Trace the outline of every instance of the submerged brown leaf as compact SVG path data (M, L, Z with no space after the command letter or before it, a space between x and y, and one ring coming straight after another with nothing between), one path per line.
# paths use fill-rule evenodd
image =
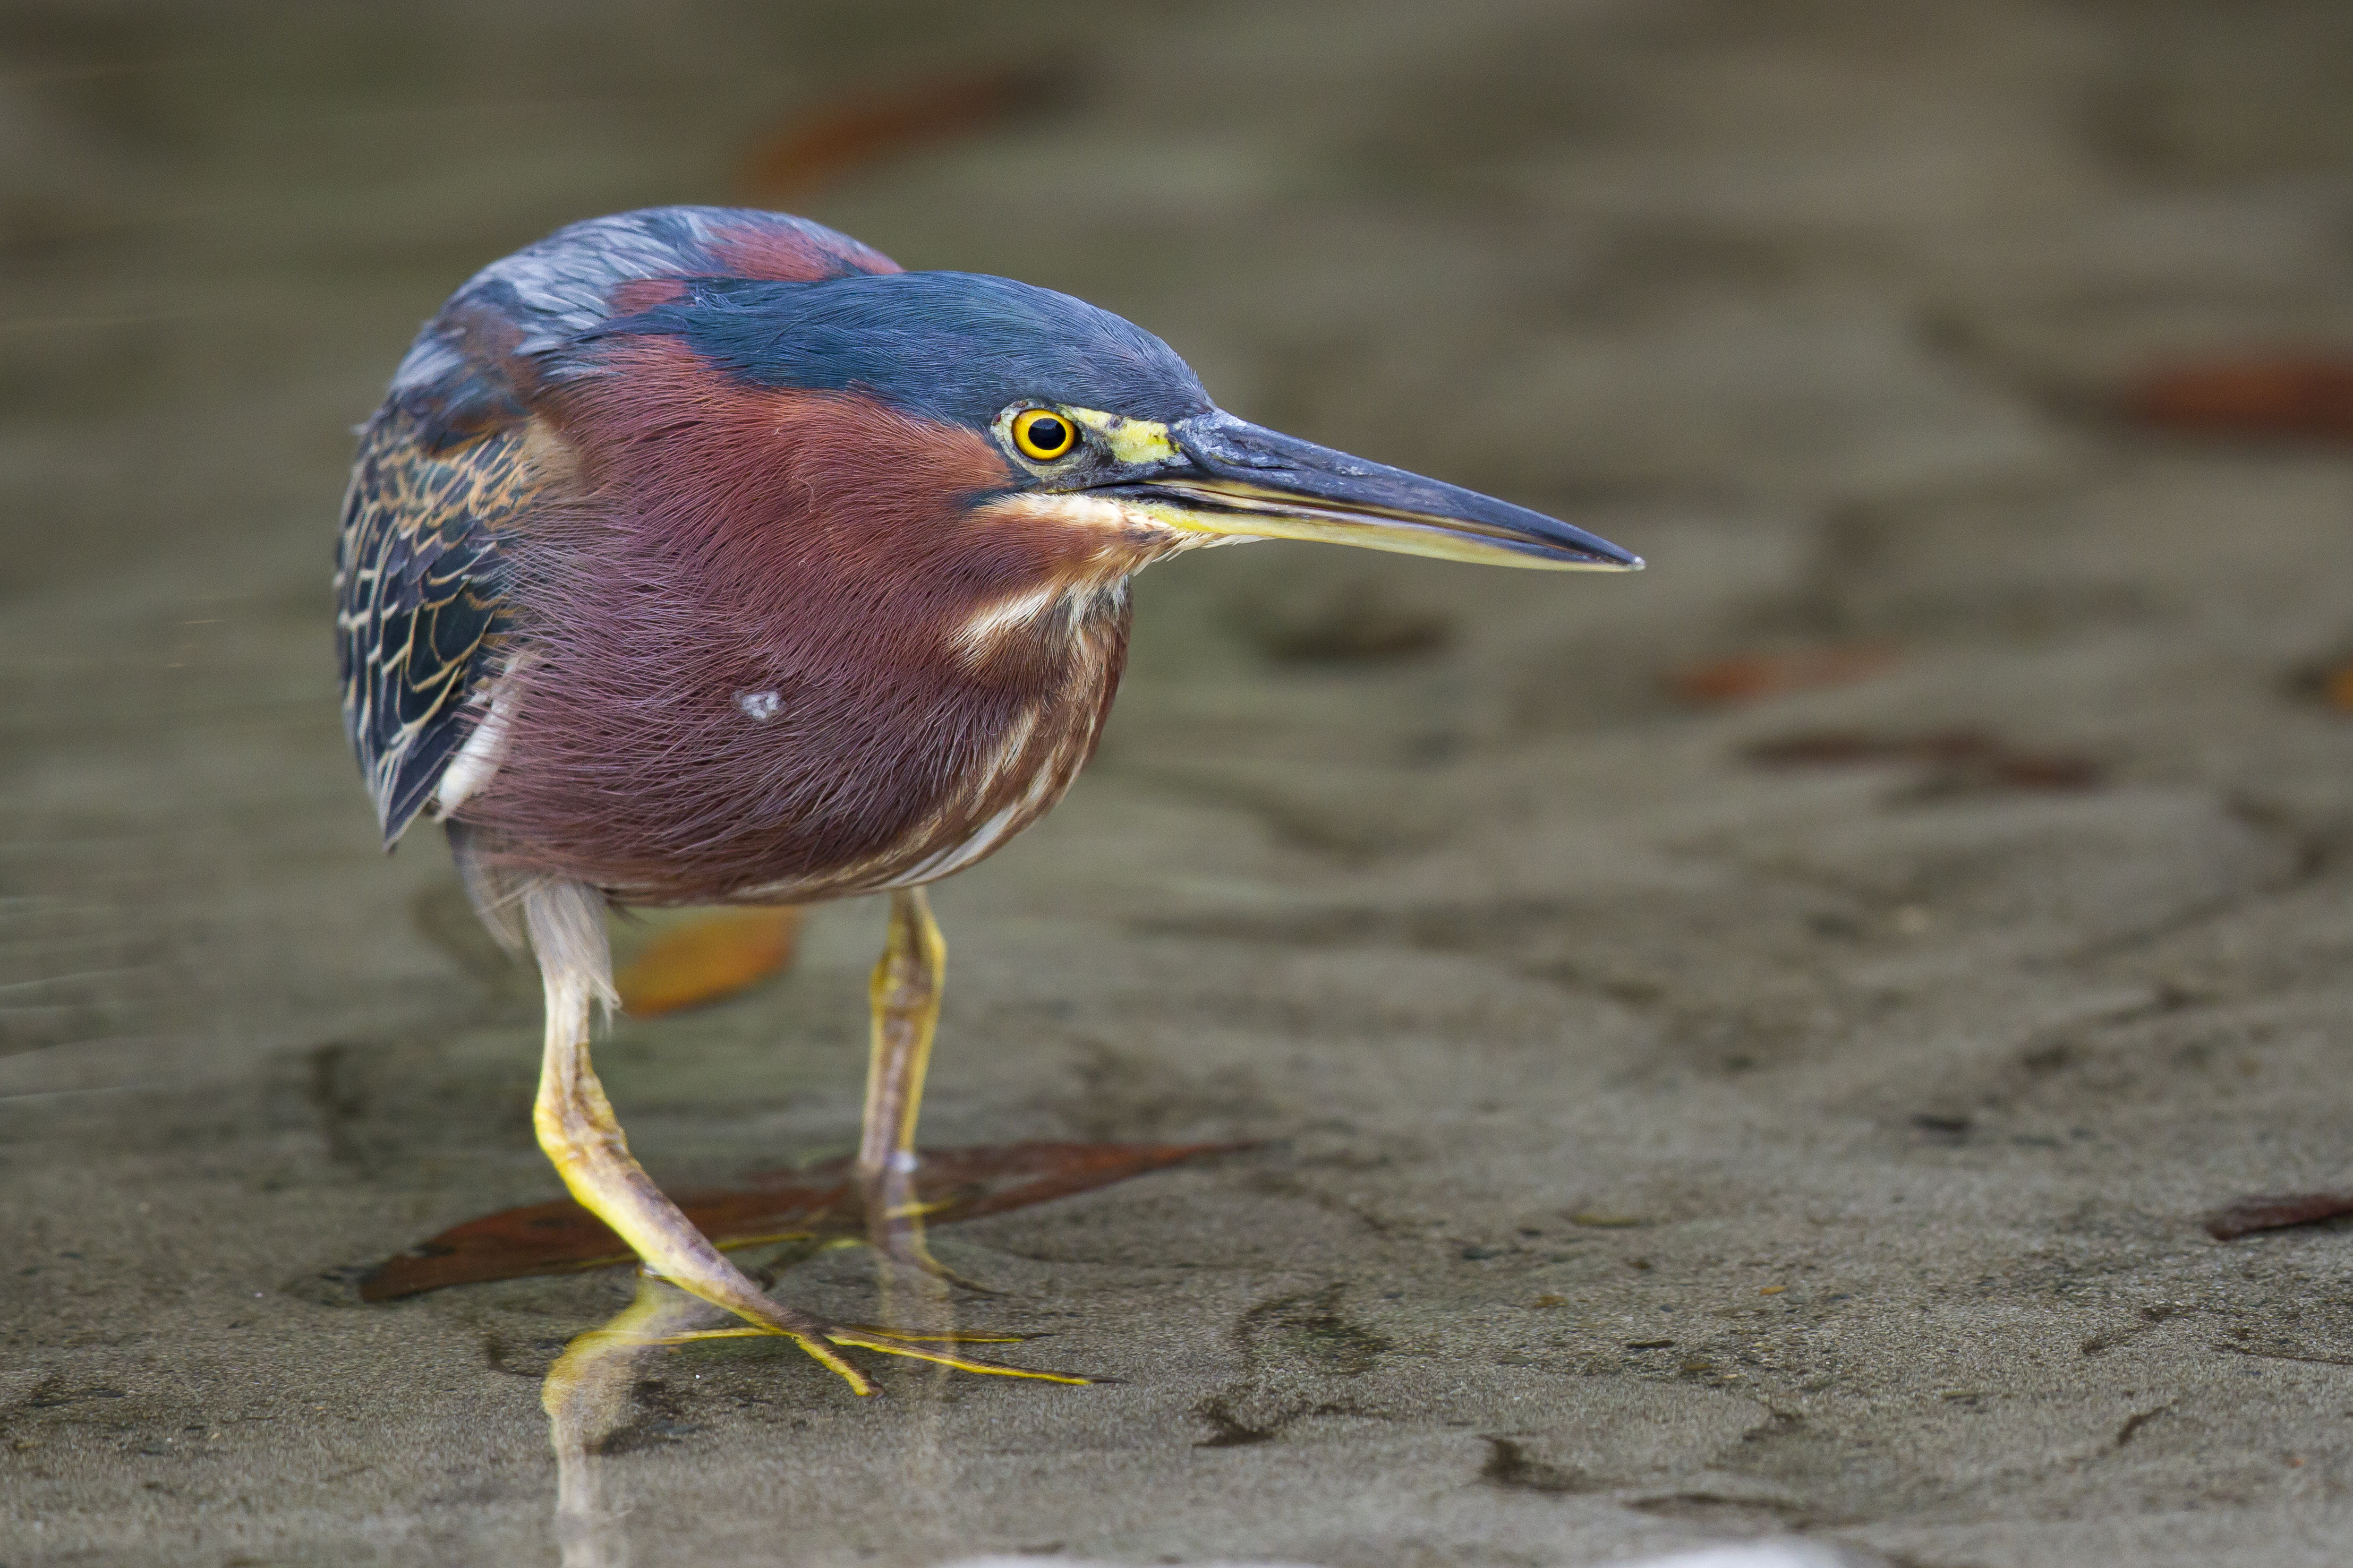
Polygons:
M2213 435L2353 437L2353 357L2304 350L2164 365L2142 376L2125 395L2126 413L2144 424L2176 430Z
M1945 788L1993 787L2031 790L2079 790L2097 787L2105 772L2096 760L2075 753L2018 749L1990 731L1968 727L1905 734L1836 730L1800 731L1750 743L1742 753L1753 764L1767 767L1913 764L1926 768L1930 784Z
M1883 672L1901 657L1896 647L1879 641L1752 651L1689 664L1668 672L1666 685L1682 700L1697 705L1716 706L1757 701L1810 689L1852 683Z
M635 1016L654 1016L727 997L782 972L792 961L804 910L795 907L737 910L692 921L659 935L615 976L623 1009Z
M359 1281L360 1299L374 1303L459 1284L575 1271L629 1261L630 1251L611 1230L581 1205L567 1200L497 1212L455 1226L378 1265ZM1247 1146L1240 1143L1164 1145L1027 1142L924 1153L914 1180L927 1227L982 1217L1102 1187L1185 1161ZM757 1173L749 1187L673 1194L689 1220L723 1250L790 1240L863 1239L867 1233L862 1205L846 1158L802 1169Z
M998 65L928 78L894 89L871 90L835 100L787 121L760 142L748 158L743 182L749 195L765 201L797 197L857 166L973 132L1046 101L1060 78L1039 67Z
M2210 1216L2204 1224L2209 1235L2218 1241L2232 1240L2259 1232L2316 1223L2353 1215L2353 1193L2314 1193L2254 1195L2236 1200Z

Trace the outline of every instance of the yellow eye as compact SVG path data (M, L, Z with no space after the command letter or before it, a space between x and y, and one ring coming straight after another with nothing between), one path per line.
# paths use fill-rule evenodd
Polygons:
M1067 455L1077 442L1077 431L1072 422L1048 409L1029 409L1017 416L1012 424L1012 434L1016 447L1025 456L1038 461L1051 461Z

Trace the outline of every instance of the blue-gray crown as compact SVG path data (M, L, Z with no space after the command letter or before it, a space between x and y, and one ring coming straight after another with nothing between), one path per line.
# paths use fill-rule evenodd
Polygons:
M1162 340L1117 316L1064 294L1001 278L955 271L847 276L813 282L693 279L680 298L580 335L578 368L594 365L596 342L617 335L654 334L675 337L726 374L762 387L817 391L861 390L907 413L984 428L1008 405L1022 400L1060 403L1168 422L1208 411L1212 405L1193 372Z

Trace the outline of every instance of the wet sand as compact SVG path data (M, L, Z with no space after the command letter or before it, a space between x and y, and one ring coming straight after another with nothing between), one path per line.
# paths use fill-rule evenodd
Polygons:
M311 9L0 6L0 1563L934 1563L986 1552L1161 1563L1265 1557L1344 1568L1582 1564L1733 1538L1796 1533L1859 1564L2322 1564L2353 1539L2353 1233L2322 1225L2217 1244L2199 1221L2240 1194L2353 1185L2353 727L2295 680L2353 637L2353 447L2166 437L2115 417L2113 390L2161 359L2343 342L2353 330L2353 23L2326 5L1722 4L937 9L417 7L340 20ZM882 1369L890 1398L861 1403L790 1348L730 1342L634 1363L563 1518L542 1380L562 1347L629 1302L626 1272L483 1286L364 1308L343 1272L479 1212L557 1195L529 1131L536 997L480 936L429 833L384 859L335 717L326 565L350 439L417 322L471 268L572 217L664 201L742 199L748 151L797 110L848 89L1043 54L1067 73L1036 112L854 170L793 204L914 266L1003 272L1092 298L1158 331L1246 417L1554 510L1650 557L1640 578L1557 578L1270 543L1179 561L1140 579L1134 668L1100 758L1044 826L935 894L952 959L924 1142L1252 1140L1255 1149L936 1235L942 1258L1004 1294L958 1300L960 1324L1048 1334L1008 1353L1119 1379L1082 1390ZM597 1059L645 1163L681 1187L847 1152L854 1141L878 906L824 909L793 973L737 1001L616 1029ZM1757 649L1862 648L1853 679L1751 701L1694 702L1672 672ZM1750 748L1962 730L2061 770L1914 760L1764 767ZM849 1318L871 1311L871 1267L851 1250L791 1270L779 1290Z

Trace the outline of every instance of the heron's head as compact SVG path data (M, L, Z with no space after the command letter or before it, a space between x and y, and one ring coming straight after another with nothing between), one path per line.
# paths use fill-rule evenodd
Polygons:
M711 438L713 412L726 410L732 465L751 465L826 519L830 548L904 549L936 567L962 552L998 557L1023 550L1092 577L1121 576L1153 559L1198 545L1253 539L1299 539L1505 566L1577 570L1639 568L1637 556L1573 526L1498 499L1362 459L1251 424L1216 407L1185 361L1152 333L1070 296L1000 278L952 272L855 273L805 281L720 278L670 280L649 301L583 335L573 350L588 383L670 389L636 415L639 437Z

